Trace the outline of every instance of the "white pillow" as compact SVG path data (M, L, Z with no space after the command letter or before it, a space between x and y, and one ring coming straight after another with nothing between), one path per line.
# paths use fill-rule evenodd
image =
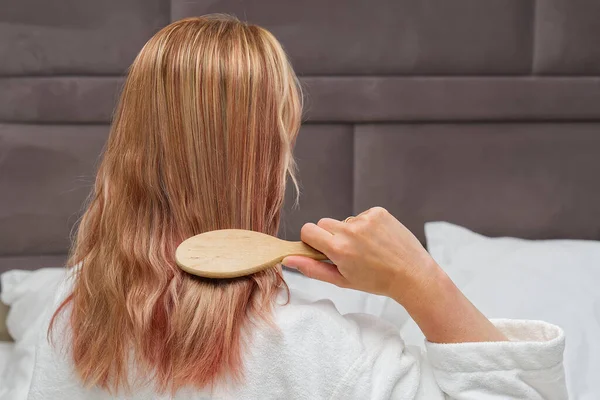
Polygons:
M0 277L2 284L2 289L1 298L2 302L10 306L10 308L7 318L7 327L9 332L15 341L22 339L26 332L43 312L48 305L51 304L58 285L65 277L66 269L62 268L44 268L33 271L17 270L11 270L3 273Z
M540 319L561 326L566 334L565 367L570 398L584 400L600 399L600 304L600 241L550 240L536 241L511 238L488 238L458 226L443 222L432 222L425 225L425 232L430 253L469 299L489 318ZM422 344L423 336L414 322L410 321L402 330L406 343Z
M38 338L44 328L45 315L54 304L54 294L59 284L65 278L66 270L62 268L47 268L34 271L13 270L3 273L0 277L2 284L1 301L10 306L7 318L7 329L15 341L14 345L5 364L7 368L0 372L0 400L26 400L32 376L35 359L35 349Z

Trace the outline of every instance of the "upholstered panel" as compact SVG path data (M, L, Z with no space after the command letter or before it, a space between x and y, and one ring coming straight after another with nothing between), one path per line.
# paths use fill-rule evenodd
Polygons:
M310 122L341 122L346 123L404 121L488 121L509 120L527 121L600 120L600 77L571 78L525 77L307 77L301 79L306 98L306 119ZM36 123L109 123L124 79L117 77L37 77L33 78L0 78L0 121Z
M543 74L565 74L596 75L600 73L600 47L597 42L600 37L600 1L594 0L538 0L537 4L535 38L536 49L535 54L534 71Z
M0 17L0 75L93 74L123 74L145 42L160 28L168 23L170 5L169 0L107 0L97 1L75 0L3 0Z
M64 253L68 247L70 230L77 219L84 200L92 187L96 162L106 139L108 130L106 126L12 125L2 124L0 128L0 215L0 255L31 255Z
M546 121L567 120L600 120L600 77L577 78L501 77L311 77L302 79L308 95L307 104L307 114L310 121L384 122L389 121L465 121L536 120Z
M426 74L517 74L529 72L532 54L532 23L534 2L530 0L369 0L330 0L326 2L319 0L250 0L246 1L230 0L203 1L195 0L172 0L172 19L218 12L232 13L243 19L265 26L282 41L298 72L311 75Z
M18 78L0 78L0 121L8 122L45 123L110 123L112 115L123 81L122 77L20 77Z
M304 125L297 140L295 150L300 188L299 205L294 207L296 193L291 181L288 184L284 211L281 220L280 236L290 240L299 240L300 227L306 222L316 222L323 217L344 218L352 213L353 205L352 189L353 185L353 129L351 125Z
M435 220L447 220L492 236L503 235L531 238L569 238L600 239L600 187L597 182L600 169L600 123L567 123L563 124L406 124L357 126L355 134L355 179L354 184L355 212L377 204L386 207L423 239L423 222Z

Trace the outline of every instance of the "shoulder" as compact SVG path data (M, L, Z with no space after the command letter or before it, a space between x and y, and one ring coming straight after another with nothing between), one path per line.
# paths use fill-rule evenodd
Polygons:
M404 352L405 346L396 327L374 316L365 314L340 314L332 302L325 299L314 301L307 300L292 292L289 304L277 306L274 313L275 328L264 326L254 331L251 350L248 354L247 370L252 376L251 380L278 382L286 386L301 387L309 391L306 398L387 398L399 381L403 381L403 376L410 375L407 380L418 382L418 370L415 358ZM379 396L381 390L388 395ZM306 384L308 378L310 385Z
M266 354L279 360L285 360L286 369L302 371L299 376L306 376L307 369L316 375L326 373L332 380L335 376L340 379L351 369L364 362L366 357L368 358L380 352L383 347L400 355L405 347L396 327L374 316L365 314L341 314L330 300L324 299L314 301L305 299L301 293L292 292L289 304L276 306L273 317L275 324L275 328L264 326L254 332L253 353L261 358Z
M296 297L292 292L289 304L277 306L274 312L274 318L277 325L286 335L295 335L301 332L303 337L311 337L327 331L339 332L345 336L355 334L357 327L343 316L339 312L332 301L327 299L323 299L315 301L310 301Z
M277 305L274 310L273 317L274 327L264 325L254 332L256 344L263 350L267 348L273 353L280 353L285 357L290 357L292 363L312 362L311 358L318 358L322 360L328 353L342 353L338 361L342 363L348 363L361 352L359 340L360 334L360 326L351 320L340 314L333 303L329 300L308 301L298 297L292 293L290 302L284 305Z
M309 341L326 336L329 340L340 339L344 345L353 347L361 351L376 345L380 345L387 341L395 341L403 346L398 329L390 323L373 315L361 313L355 313L342 315L337 309L332 301L327 299L322 299L314 301L307 300L301 293L291 293L290 303L286 305L278 306L275 311L275 320L284 335L294 337L301 341Z

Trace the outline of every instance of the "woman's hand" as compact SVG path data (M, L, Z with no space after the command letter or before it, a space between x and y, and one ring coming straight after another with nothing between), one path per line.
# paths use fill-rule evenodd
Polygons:
M436 263L410 231L382 207L374 207L345 222L323 217L317 224L304 224L300 235L304 242L325 254L335 264L330 264L299 256L287 256L282 262L285 266L296 268L306 276L334 284L341 287L354 289L390 297L403 305L421 329L429 341L448 343L457 342L502 341L507 339L460 291Z
M306 223L301 230L302 241L324 253L335 265L297 256L286 257L282 263L288 267L296 268L306 276L331 283L341 287L354 289L395 298L418 281L424 285L439 269L431 257L411 232L385 209L380 207L374 207L344 222L329 218L323 218L316 224Z

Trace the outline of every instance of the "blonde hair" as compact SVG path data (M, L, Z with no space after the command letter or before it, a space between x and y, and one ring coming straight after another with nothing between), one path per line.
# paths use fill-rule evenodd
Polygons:
M141 378L150 376L159 391L175 391L184 386L204 387L224 378L241 379L243 350L251 320L269 320L275 295L284 285L280 266L244 278L217 281L198 278L184 273L175 265L175 247L186 238L212 229L239 228L277 235L287 173L295 182L292 149L301 121L301 94L296 76L280 44L267 30L221 14L179 20L162 29L146 43L129 70L87 209L82 217L68 265L77 266L73 292L55 313L52 323L68 307L70 336L69 347L77 373L85 384L113 391L131 388L130 362L134 362Z

